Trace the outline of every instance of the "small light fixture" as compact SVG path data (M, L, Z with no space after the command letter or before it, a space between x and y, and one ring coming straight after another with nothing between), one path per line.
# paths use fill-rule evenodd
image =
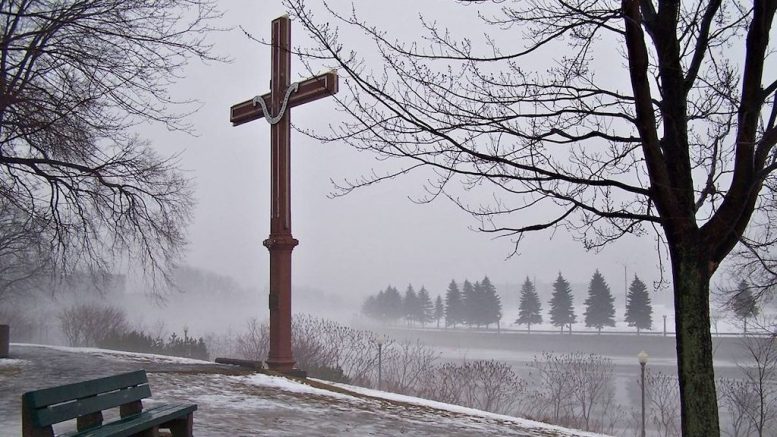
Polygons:
M648 359L648 354L643 350L638 355L639 364L644 365L647 363Z

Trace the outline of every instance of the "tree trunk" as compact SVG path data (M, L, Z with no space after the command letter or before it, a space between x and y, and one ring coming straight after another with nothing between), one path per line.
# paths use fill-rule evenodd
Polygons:
M713 363L712 344L710 329L709 300L710 265L702 248L695 242L682 247L678 244L670 245L673 274L678 375L680 384L682 436L687 437L718 437L720 433Z

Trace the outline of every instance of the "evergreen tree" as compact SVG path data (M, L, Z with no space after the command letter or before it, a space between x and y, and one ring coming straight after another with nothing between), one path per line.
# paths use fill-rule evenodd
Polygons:
M427 290L422 286L417 295L418 303L417 308L417 312L416 316L418 321L424 326L427 322L431 322L433 320L434 310L434 306L429 294Z
M418 321L419 307L419 302L418 297L412 285L410 283L406 290L405 295L403 301L403 308L404 310L403 315L409 326L413 321Z
M541 310L541 304L534 285L527 277L522 287L521 291L519 309L519 317L515 323L520 324L526 324L528 328L528 332L531 332L531 324L542 323Z
M584 314L586 327L596 327L600 333L603 326L615 326L614 317L615 312L613 303L615 302L609 287L600 273L597 268L590 282L588 292L588 296L585 301L586 309Z
M576 315L574 314L573 297L569 282L565 280L559 271L557 279L553 285L553 293L550 302L550 315L552 326L560 327L562 334L565 326L576 322Z
M446 292L445 305L445 326L456 326L457 323L463 322L462 313L463 315L463 297L455 281L452 280Z
M501 300L496 291L495 287L486 275L480 284L482 305L482 312L483 316L482 320L487 326L492 323L496 323L498 330L502 314Z
M439 324L444 315L445 310L442 298L439 294L435 301L434 311L434 315L433 317L436 323L436 327L439 328Z
M378 306L378 300L376 296L368 296L362 306L362 313L369 318L374 319L380 319L380 309ZM381 291L378 296L383 292Z
M381 303L382 311L386 320L394 322L398 320L404 316L404 306L402 297L396 288L389 285L383 294L383 298Z
M651 300L647 288L643 282L636 275L629 289L627 296L625 320L629 326L636 326L638 335L641 329L651 329L652 325L652 309Z
M751 289L745 280L741 280L735 292L730 301L730 305L731 309L737 318L743 321L743 327L744 333L747 333L747 319L758 315L759 311L756 300L752 293Z
M477 311L478 301L475 289L469 281L465 279L462 288L462 303L463 301L461 317L460 321L471 326L477 323Z
M473 295L474 297L472 302L473 304L471 309L472 311L472 323L477 325L478 329L482 325L486 323L485 304L484 291L482 285L478 280L473 285L473 289L474 291Z

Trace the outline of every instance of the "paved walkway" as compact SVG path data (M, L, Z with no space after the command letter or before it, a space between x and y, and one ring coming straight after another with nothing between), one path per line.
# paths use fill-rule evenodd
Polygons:
M148 403L180 401L198 404L194 422L195 436L251 436L260 435L283 436L322 435L395 436L399 435L418 436L430 435L451 436L495 435L536 437L569 436L574 434L536 428L527 428L507 420L474 416L353 394L332 394L300 385L295 388L280 378L256 377L230 366L136 354L125 354L94 350L85 352L26 345L11 345L11 360L0 360L0 436L19 436L21 431L20 414L20 395L26 391L140 369L148 371L154 401ZM60 432L73 429L73 423L54 429Z

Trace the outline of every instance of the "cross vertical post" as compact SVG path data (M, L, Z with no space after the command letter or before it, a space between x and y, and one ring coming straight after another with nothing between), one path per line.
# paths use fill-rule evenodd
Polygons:
M288 109L337 93L338 89L338 79L336 71L329 71L296 83L291 83L291 24L288 16L282 16L272 21L271 53L271 92L234 105L230 109L230 121L235 126L264 117L271 125L271 207L270 236L262 242L270 254L270 282L269 299L270 321L270 347L266 363L270 369L282 372L292 372L295 363L291 345L292 337L291 330L292 312L291 307L292 251L299 241L293 237L291 228L290 117Z
M267 364L271 369L284 370L291 370L295 362L293 358L291 346L291 259L292 251L299 241L292 237L290 215L290 117L288 112L280 114L285 94L290 85L291 57L290 51L291 41L290 22L287 16L272 21L271 90L271 112L281 116L280 120L271 126L271 208L270 235L263 243L270 253L270 292L269 299L270 321L270 343Z

